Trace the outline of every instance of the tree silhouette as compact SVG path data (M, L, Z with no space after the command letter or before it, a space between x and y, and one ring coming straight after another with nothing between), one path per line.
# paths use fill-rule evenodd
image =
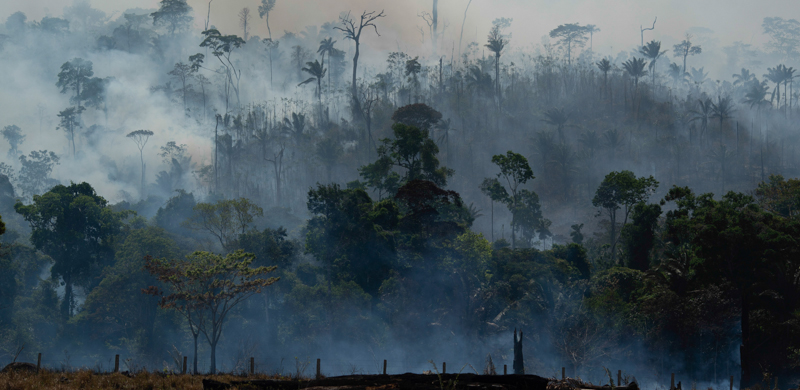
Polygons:
M74 96L70 97L70 102L80 108L84 99L83 90L84 86L88 83L89 79L94 75L92 62L79 58L75 58L70 61L66 62L62 65L58 74L58 79L56 86L60 88L60 92L63 94L70 90L74 91Z
M554 108L549 110L544 113L545 117L542 121L551 125L555 126L560 138L561 142L565 142L565 137L563 131L566 125L570 118L570 114L562 108Z
M188 4L186 0L161 0L159 9L149 15L153 18L153 24L156 26L165 26L171 35L190 26L193 19L191 15L192 9Z
M603 72L604 77L603 84L604 92L605 90L607 95L608 91L608 73L611 69L612 68L611 63L607 58L605 58L600 61L599 61L595 64L601 72Z
M319 47L317 51L318 54L321 54L321 64L324 68L324 60L326 53L330 57L331 53L335 50L334 44L338 41L334 41L330 36L329 38L322 40ZM329 88L329 92L331 88L331 78L328 74Z
M227 82L234 90L237 98L237 105L241 104L239 90L239 84L242 74L242 70L237 68L231 58L232 53L246 43L243 39L235 35L222 35L218 29L212 29L201 32L205 37L199 47L208 47L212 49L212 53L220 62L225 70L225 74ZM226 95L226 114L228 109L227 93Z
M258 8L259 16L260 18L264 18L267 25L269 37L270 42L272 40L271 31L269 23L269 13L273 10L277 0L261 0L261 3Z
M702 141L703 136L708 128L708 122L711 117L713 113L712 103L711 99L698 99L698 109L690 110L692 116L689 121L692 122L700 121L701 139Z
M78 129L82 127L82 123L80 119L80 114L84 111L84 107L80 106L75 107L71 107L59 112L57 116L60 118L58 129L65 131L67 137L72 146L73 158L76 155L75 134Z
M145 164L143 160L143 150L150 136L154 134L151 130L135 130L126 135L126 137L132 139L136 143L137 147L140 151L141 169L141 185L140 190L141 198L145 200Z
M589 41L590 39L590 51L593 51L593 34L601 31L601 29L592 24L589 24L584 27L586 31L587 32L588 32L590 36Z
M483 45L486 47L495 55L495 90L496 96L500 99L501 92L499 80L499 65L501 53L507 44L508 42L502 35L500 32L500 25L495 24L490 31L487 40L487 44Z
M666 53L661 51L661 42L659 41L652 40L640 49L640 53L650 60L649 67L653 80L652 85L655 90L656 65L658 58L659 58Z
M585 45L587 38L586 36L589 32L586 27L581 26L577 23L569 24L560 25L556 28L550 31L549 35L551 38L555 38L559 40L559 44L566 47L568 60L568 64L571 65L571 50L573 46L578 47L582 47Z
M351 94L353 114L354 118L362 119L363 117L360 100L358 96L357 75L358 62L360 54L360 41L363 28L368 27L372 27L377 35L380 36L377 29L375 22L378 18L385 17L384 11L370 11L372 12L363 11L357 24L351 17L349 12L345 15L340 17L341 27L334 28L342 31L346 39L352 40L355 45L355 50L353 58L353 69L351 89Z
M691 42L691 35L687 34L682 42L677 44L673 46L673 50L675 57L683 57L683 73L686 73L686 67L687 57L691 55L695 55L699 54L703 51L700 46L694 46Z
M324 77L327 71L319 61L315 60L314 62L307 62L305 68L304 66L301 70L313 76L297 85L300 86L317 80L317 87L316 94L318 98L321 107L321 81Z
M644 59L633 57L633 58L623 63L623 68L630 76L634 78L634 83L635 87L633 103L634 103L634 110L638 118L638 106L636 103L638 95L638 84L639 78L643 77L647 75L647 71L644 70L647 63Z
M719 131L720 137L720 141L722 140L723 132L723 123L725 119L729 119L732 115L735 110L734 109L733 103L730 98L727 97L723 98L718 96L718 103L713 103L712 101L711 108L712 113L711 117L719 119L720 124Z
M4 127L0 133L6 140L9 143L10 147L8 154L10 158L16 159L19 152L19 147L24 141L26 137L18 126L14 125L10 125Z

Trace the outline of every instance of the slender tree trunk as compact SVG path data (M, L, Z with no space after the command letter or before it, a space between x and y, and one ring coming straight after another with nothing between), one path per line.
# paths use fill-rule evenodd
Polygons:
M194 375L198 375L198 339L199 333L193 333L194 350L193 363L193 371Z
M610 212L611 228L611 250L612 262L616 261L616 242L617 244L616 237L616 210Z

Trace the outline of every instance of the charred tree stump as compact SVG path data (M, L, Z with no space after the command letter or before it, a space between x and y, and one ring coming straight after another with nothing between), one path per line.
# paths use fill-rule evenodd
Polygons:
M517 337L517 332L515 327L514 334L514 357L513 364L514 374L519 375L524 375L524 362L522 348L522 343L523 333L520 329L519 336L519 340Z

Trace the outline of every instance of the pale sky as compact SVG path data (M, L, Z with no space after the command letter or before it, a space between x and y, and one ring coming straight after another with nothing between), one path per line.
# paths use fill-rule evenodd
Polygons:
M722 46L737 41L741 41L759 46L766 41L761 28L762 18L770 16L800 19L800 2L793 0L756 1L752 0L672 0L666 1L594 0L472 0L464 30L464 42L484 41L492 20L501 17L514 18L509 32L513 33L512 47L523 47L541 42L541 38L558 25L565 23L596 24L602 31L594 36L594 49L598 52L614 52L631 48L640 42L640 25L651 26L654 17L658 16L655 31L645 31L645 40L663 40L665 45L674 44L689 28L702 27L709 28ZM417 27L425 24L417 15L422 11L430 11L432 0L278 0L270 19L273 35L282 35L282 30L301 31L305 25L319 25L327 21L334 21L342 11L352 10L354 14L366 10L385 9L387 17L379 21L380 38L369 32L363 41L370 46L389 49L419 45L421 36ZM211 22L223 32L241 34L236 15L242 7L249 7L254 15L252 34L267 37L266 25L258 17L257 10L260 0L213 0ZM44 15L61 16L65 7L72 5L75 0L1 0L0 5L0 22L16 11L25 12L29 20L40 20ZM439 0L440 20L447 24L445 41L456 45L467 0ZM109 14L113 12L119 13L129 8L157 8L159 0L89 0L91 5ZM187 0L194 9L198 31L202 28L208 5L207 0Z

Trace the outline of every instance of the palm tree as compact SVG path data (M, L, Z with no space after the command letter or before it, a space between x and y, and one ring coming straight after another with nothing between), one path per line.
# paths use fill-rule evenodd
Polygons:
M729 97L724 98L718 97L718 101L715 105L713 102L711 107L712 113L711 117L719 119L720 125L720 141L722 140L723 122L726 119L730 118L734 110L733 103Z
M321 106L321 80L325 75L327 71L317 59L313 62L307 62L305 68L304 66L301 70L311 75L312 77L298 84L298 86L306 84L314 81L315 79L317 82L317 89L316 94L319 100Z
M769 102L766 98L769 88L767 84L767 79L760 82L755 78L750 82L748 84L748 88L744 98L743 102L749 105L751 109L755 107L759 109L762 106L769 103Z
M567 123L570 118L570 114L563 109L555 108L549 110L544 113L545 117L542 121L551 125L555 126L560 138L561 142L565 142L563 130Z
M780 85L784 80L785 75L781 67L784 65L779 65L773 68L768 68L768 73L763 75L765 78L772 82L776 84L775 88L773 91L772 97L770 100L771 103L774 99L777 95L777 107L780 108L780 98L781 100L780 91Z
M694 115L690 118L690 122L700 121L701 133L701 141L704 134L708 127L708 121L712 114L713 113L712 108L713 104L710 98L705 100L698 99L699 109L695 110L691 110L690 113Z
M415 57L406 61L405 66L405 74L408 78L410 75L410 81L412 81L414 85L415 91L417 98L419 95L419 88L420 84L418 80L418 75L421 71L421 65L419 61L418 62L418 57ZM409 98L410 101L410 95Z
M791 105L790 97L791 99L791 94L789 94L789 83L793 82L795 70L793 67L787 67L782 65L781 72L783 77L784 87L784 102L785 109L784 114L786 115Z
M607 90L607 77L608 73L611 69L611 62L606 58L605 58L600 61L597 62L596 65L601 72L603 72L604 76L604 90L608 91Z
M284 118L283 129L284 132L290 134L292 138L294 138L296 144L299 145L301 144L305 137L304 131L306 126L305 115L303 114L292 113L292 120L287 119L289 118Z
M692 67L690 72L687 74L690 78L690 82L693 82L698 88L707 81L708 81L707 77L708 73L704 71L704 67L697 69Z
M495 85L496 93L499 100L500 96L499 73L499 64L501 53L508 42L501 34L499 25L494 25L488 36L488 41L485 47L495 54L495 69L496 73L495 80Z
M647 63L643 58L641 59L635 57L623 63L623 67L630 76L634 78L635 89L633 102L635 107L636 98L638 95L638 82L640 77L646 76L647 72L644 69ZM638 117L638 110L636 110L637 115Z
M622 136L617 129L611 129L603 133L603 143L605 147L609 149L612 155L609 157L613 158L613 154L617 151L622 144L623 143Z
M652 75L653 81L652 83L654 89L655 87L656 65L657 59L666 53L661 51L661 42L653 40L649 42L639 50L640 53L650 60L649 68Z
M337 42L330 37L329 38L322 40L318 49L317 53L321 55L321 63L324 68L324 59L326 54L328 54L329 58L331 53L335 50L334 45ZM329 92L331 88L330 82L331 84L330 75L329 78Z
M748 70L742 67L740 74L733 74L734 81L733 86L741 85L739 84L744 85L748 83L752 80L756 80L756 76Z
M595 148L600 144L600 137L595 130L583 132L580 136L579 141L585 149L589 151L589 158L594 159L595 152Z
M680 66L676 63L671 63L669 69L668 73L669 77L673 80L673 89L676 88L678 81L684 78L686 76L685 75Z

